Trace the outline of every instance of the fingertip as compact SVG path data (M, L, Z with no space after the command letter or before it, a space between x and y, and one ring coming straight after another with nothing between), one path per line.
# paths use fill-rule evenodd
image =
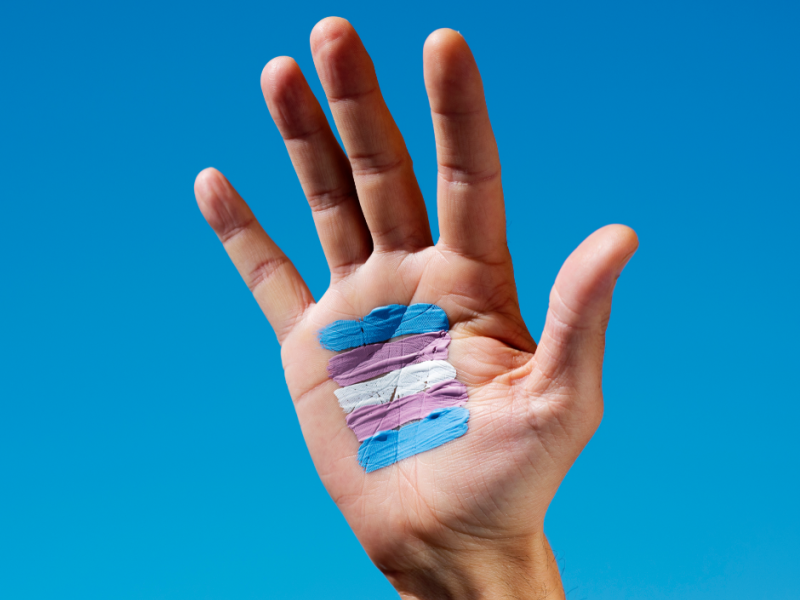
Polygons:
M262 71L261 80L262 92L272 117L280 129L285 128L292 120L291 115L307 103L307 97L311 93L299 66L293 58L286 56L278 56L269 61Z
M468 47L466 41L461 33L455 30L448 28L441 28L432 32L427 38L424 44L424 53L442 51L454 47Z
M475 61L471 50L464 37L457 31L444 28L435 31L429 35L425 42L423 50L423 57L426 69L437 66L443 66L447 72L455 68L461 70L474 68Z
M325 117L297 62L292 57L282 56L273 59L263 68L261 79L262 92L271 116L281 134L285 139L299 137L317 129L325 122Z
M194 183L194 189L197 201L200 203L209 197L212 193L212 182L217 178L223 175L216 169L212 167L208 167L199 172Z
M621 246L629 248L635 251L638 247L639 243L638 236L634 229L626 225L620 224L612 224L604 227L599 231L608 230L609 235L613 235Z
M330 98L355 97L378 89L373 63L356 31L347 20L337 17L328 17L317 24L312 31L311 38L312 55L317 72L326 94Z
M618 236L620 247L626 250L619 264L616 276L617 279L625 267L638 249L639 245L639 241L638 236L632 228L624 225L616 225L616 235Z
M299 67L294 59L288 56L279 56L270 60L263 69L260 80L262 89L266 98L268 91L273 92L280 89L300 71Z
M444 43L454 38L459 38L463 39L463 36L456 30L449 28L439 28L430 33L427 38L425 44L426 47L434 46L437 44Z
M209 167L200 172L196 178L194 186L197 204L201 212L208 223L217 234L223 236L229 231L236 228L240 222L247 218L247 209L239 205L244 205L224 175L215 168Z
M594 252L601 252L605 254L608 263L615 266L615 279L639 247L639 242L637 234L631 227L620 224L610 224L593 233L586 241L593 241Z
M615 283L625 265L638 247L638 237L633 229L623 225L615 224L600 228L585 239L567 259L557 277L553 290L558 298L575 317L580 313L591 315L593 310L585 311L589 307L603 306L600 312L604 314L610 310L610 303Z
M200 172L195 179L194 188L197 203L200 210L206 220L210 222L209 218L216 210L214 207L219 196L220 179L224 180L224 178L218 170L212 167L208 167Z
M312 29L310 36L310 45L313 54L330 42L349 35L355 34L355 31L349 21L340 17L330 16L319 21Z
M483 87L477 64L470 48L463 36L458 32L451 29L439 29L431 34L426 41L423 52L424 76L427 91L434 110L444 112L471 112L484 105Z

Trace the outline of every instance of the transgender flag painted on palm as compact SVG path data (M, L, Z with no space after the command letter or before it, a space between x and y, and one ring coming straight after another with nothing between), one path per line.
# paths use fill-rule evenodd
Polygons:
M410 306L391 305L374 309L364 319L336 321L319 331L319 341L324 348L337 351L348 350L331 358L328 365L329 376L344 387L334 391L346 416L347 423L361 443L358 454L359 463L368 473L403 459L437 447L467 433L469 413L463 406L468 400L466 387L455 379L456 371L447 360L450 340L448 318L441 308L432 304L415 304Z

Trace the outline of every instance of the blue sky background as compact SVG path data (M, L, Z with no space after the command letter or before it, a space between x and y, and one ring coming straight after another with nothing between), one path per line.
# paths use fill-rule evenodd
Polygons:
M191 185L198 170L215 165L231 179L319 297L328 283L325 265L303 195L259 91L259 71L275 55L295 56L319 95L307 39L315 21L332 14L352 20L373 56L385 95L406 139L431 211L435 205L435 148L422 75L422 44L431 30L448 25L464 33L480 65L503 162L510 237L524 315L538 338L553 278L565 257L589 232L612 221L632 225L642 246L619 281L608 339L604 424L566 478L547 515L546 530L558 555L569 600L800 598L800 478L798 364L798 207L800 188L800 5L795 2L351 2L143 2L9 3L0 18L0 138L2 290L0 299L0 597L11 599L390 599L395 594L367 558L315 475L282 379L278 346L266 321L196 207Z

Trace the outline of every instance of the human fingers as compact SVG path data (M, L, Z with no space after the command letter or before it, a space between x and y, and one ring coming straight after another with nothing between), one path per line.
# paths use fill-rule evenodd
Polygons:
M463 255L490 260L507 256L505 216L498 150L490 123L480 75L473 56L464 38L458 32L448 29L441 29L429 35L424 48L424 68L425 82L431 108L437 150L438 172L438 207L441 238L439 243Z
M358 200L349 162L336 139L319 104L295 61L288 57L278 57L269 62L262 72L261 83L263 93L271 115L282 136L304 192L311 208L322 247L334 278L350 273L353 267L366 261L372 249L372 242Z
M533 359L545 382L552 385L567 387L577 392L574 397L587 404L584 408L598 424L602 411L602 370L606 330L610 317L613 291L619 274L638 247L638 239L633 229L620 225L609 225L591 234L566 260L557 277L550 296L550 304L542 337Z
M198 175L195 182L195 192L198 205L203 215L222 242L229 256L252 293L272 326L281 344L309 306L313 303L313 297L292 263L264 231L247 205L223 175L213 168L207 168Z
M314 27L311 36L311 46L315 64L350 162L358 196L377 251L389 251L399 249L413 250L432 245L432 240L425 205L413 171L412 162L400 133L382 97L372 62L356 32L346 20L332 17L323 20Z

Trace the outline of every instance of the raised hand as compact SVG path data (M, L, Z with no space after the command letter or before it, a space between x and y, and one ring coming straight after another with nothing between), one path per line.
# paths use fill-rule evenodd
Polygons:
M424 204L403 139L382 98L371 60L349 22L329 17L313 28L311 43L315 64L347 154L341 148L295 61L285 57L273 59L262 72L262 91L306 194L331 273L330 287L316 303L296 269L258 224L247 205L220 173L210 168L199 174L195 187L198 204L268 318L282 346L282 361L303 433L320 477L369 555L404 598L563 598L558 571L543 533L544 514L563 477L600 423L603 408L601 382L604 341L615 280L638 246L634 231L621 225L608 226L592 234L567 258L552 289L546 323L538 348L521 317L507 243L499 160L476 64L464 39L451 29L434 32L424 46L424 70L437 144L440 239L434 245ZM321 347L318 332L336 320L362 318L378 306L429 303L445 309L450 328L449 360L468 392L469 430L462 437L368 473L358 462L359 444L334 393L340 386L328 377L327 363L336 353Z

